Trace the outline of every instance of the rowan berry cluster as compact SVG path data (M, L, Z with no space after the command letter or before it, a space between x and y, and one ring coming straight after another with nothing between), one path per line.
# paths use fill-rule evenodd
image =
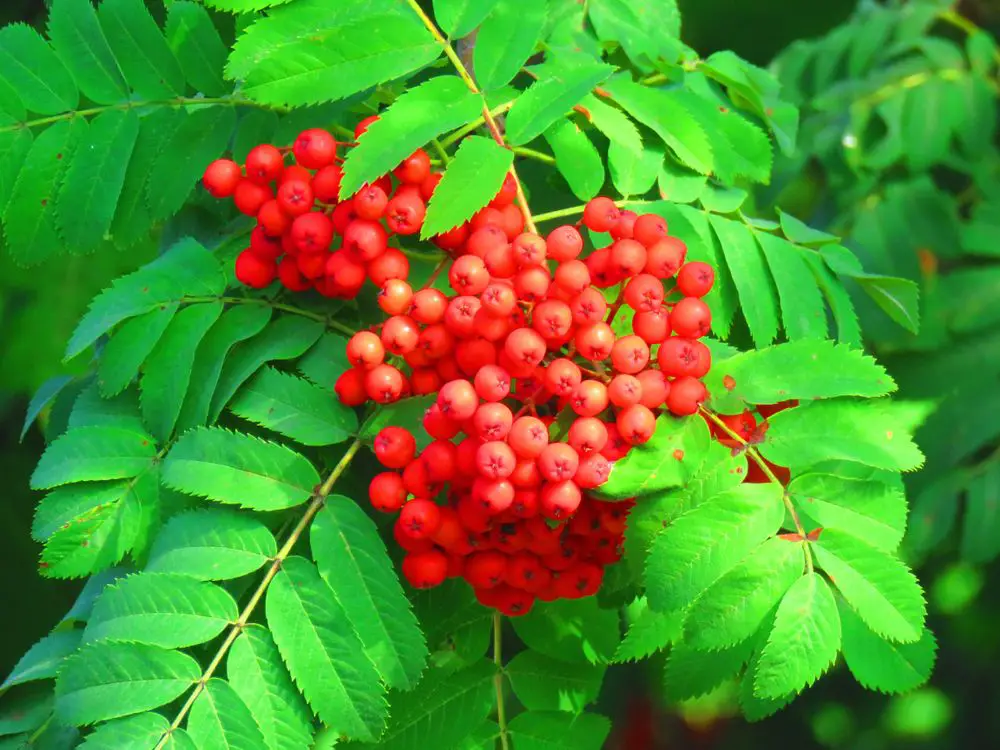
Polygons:
M355 298L367 278L380 288L390 279L407 279L410 264L403 252L388 245L391 235L415 235L422 227L428 201L442 175L433 172L427 152L419 148L392 172L338 203L342 177L338 147L353 145L338 143L330 133L319 128L301 132L289 150L262 143L250 151L243 166L223 158L207 166L202 182L214 197L232 197L238 210L257 219L248 248L237 257L235 271L239 282L254 288L265 288L277 278L285 288L297 292L314 289L326 297ZM359 138L375 119L373 115L357 125L354 137ZM294 164L285 164L288 151L294 158ZM339 248L331 248L339 237Z
M352 368L340 377L335 390L344 404L391 403L407 396L438 393L422 420L431 443L417 456L415 437L400 427L385 428L375 440L375 452L389 470L372 481L369 494L376 509L399 514L394 535L406 551L403 573L414 587L436 586L448 576L464 576L483 603L510 615L527 613L535 600L593 595L601 584L604 566L616 560L629 503L603 503L584 494L607 481L612 463L652 437L660 409L687 416L695 413L707 394L701 380L710 367L710 352L698 339L708 333L712 315L701 298L712 288L715 273L706 263L685 263L686 248L658 215L620 211L611 199L597 197L586 206L581 223L593 232L611 234L612 243L580 259L585 242L577 226L561 226L544 237L522 230L521 221L506 228L503 211L517 192L506 184L492 204L468 222L436 240L455 257L447 275L453 296L432 287L414 291L404 279L389 280L380 290L379 305L390 317L381 325L354 335L346 346ZM631 316L631 333L619 336L629 319L614 324L618 313Z

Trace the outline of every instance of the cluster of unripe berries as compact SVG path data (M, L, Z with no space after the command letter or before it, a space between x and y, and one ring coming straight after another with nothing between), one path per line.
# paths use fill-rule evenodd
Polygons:
M611 234L611 243L582 257L585 241L577 226L563 225L543 237L506 224L496 200L467 223L435 239L454 259L447 274L452 295L431 287L414 291L403 278L386 281L377 299L388 320L349 339L346 353L353 367L340 377L335 390L344 404L356 406L370 400L385 405L411 395L437 394L421 425L433 441L417 456L414 437L401 428L387 428L375 440L376 453L390 471L378 475L369 487L372 504L382 512L400 512L395 537L408 553L402 571L414 587L438 586L448 575L463 575L482 602L512 616L527 612L535 600L593 595L602 581L604 566L616 560L629 503L598 502L585 494L607 481L613 463L653 436L659 410L692 416L707 395L701 380L712 363L708 349L699 339L710 331L711 313L701 298L712 288L715 273L706 263L685 263L686 248L660 216L622 211L608 198L596 198L587 205L581 223L593 232ZM508 207L517 190L505 185L498 197Z
M388 244L392 235L412 235L421 231L427 203L442 175L432 172L429 155L420 148L391 173L363 187L344 201L338 201L343 173L338 149L340 145L330 133L320 128L301 132L290 149L281 149L266 143L251 149L243 167L229 159L220 159L207 166L202 182L213 197L231 197L238 211L258 219L248 246L236 259L235 273L240 282L254 288L265 288L277 278L286 289L298 292L314 289L326 297L355 298L368 278L379 288L390 280L407 278L410 266L404 253ZM358 139L375 119L374 115L358 124L354 135ZM286 163L289 151L295 164Z

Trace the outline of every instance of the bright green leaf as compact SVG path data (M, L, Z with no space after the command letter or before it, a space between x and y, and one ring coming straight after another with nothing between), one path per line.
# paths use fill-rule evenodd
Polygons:
M855 679L865 688L887 693L901 693L917 688L929 679L935 663L937 645L933 634L925 628L922 632L920 640L913 643L892 643L876 635L858 616L852 608L841 602L839 608L842 626L842 647L845 661Z
M604 183L604 167L599 153L588 137L571 120L561 119L543 133L554 154L557 168L566 180L574 195L581 200L589 200L597 195Z
M600 609L594 597L575 600L563 600L547 603L537 603L528 614L511 620L517 634L528 647L544 655L569 663L584 662L592 664L606 664L614 657L619 641L619 616L617 611Z
M32 476L31 485L33 489L47 489L72 482L89 481L135 477L151 466L156 450L155 442L147 435L124 429L109 427L74 428L58 438L47 447Z
M824 339L828 335L826 306L815 277L811 271L801 249L781 238L763 231L754 231L755 236L763 253L777 288L783 326L787 337L791 341L802 339Z
M200 750L267 750L268 747L251 711L229 684L222 679L214 678L206 682L204 688L191 707L187 725L188 733Z
M103 0L98 9L98 15L103 31L127 82L142 97L153 100L174 98L185 93L184 76L180 65L142 0Z
M442 30L449 38L456 39L465 36L478 26L490 14L498 0L433 0L433 6L435 19Z
M154 712L143 713L101 724L93 733L88 735L85 742L80 746L82 750L121 750L122 748L155 747L162 736L169 728L169 722L161 714Z
M14 89L29 111L44 115L52 115L76 109L79 101L79 92L72 76L50 46L37 31L25 24L11 23L0 29L0 79Z
M482 23L477 34L473 57L473 66L477 82L485 91L502 87L511 81L531 55L540 41L546 18L547 3L524 3L517 0L496 0L492 10Z
M178 303L169 303L160 306L142 315L125 322L104 347L98 366L98 383L102 396L109 397L119 394L136 378L140 369L173 319L178 309Z
M669 645L680 638L682 631L682 616L678 613L668 613L656 612L649 608L646 600L643 596L626 610L626 617L639 604L638 613L629 623L628 629L615 654L613 662L619 663L644 659L659 651L666 649Z
M512 718L508 726L509 732L516 750L599 750L603 747L611 728L611 722L602 715L585 713L577 714L559 711L526 711Z

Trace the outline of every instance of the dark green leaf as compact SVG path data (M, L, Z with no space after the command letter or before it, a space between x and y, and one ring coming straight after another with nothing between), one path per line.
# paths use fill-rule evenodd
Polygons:
M180 64L169 47L160 29L141 0L104 0L98 8L98 16L105 35L126 80L139 95L148 99L167 99L185 94L184 77Z
M883 639L870 630L853 609L840 601L839 611L841 616L844 659L853 676L865 688L887 693L900 693L915 689L929 680L935 662L937 645L933 634L925 628L919 640L913 643L893 643Z
M60 59L69 69L83 93L90 99L100 104L114 104L128 97L128 88L98 20L93 4L88 0L54 0L50 9L47 30L51 43Z
M80 746L83 750L121 750L122 748L155 747L162 736L169 728L169 722L161 714L149 711L122 719L118 719L99 725L93 733L88 735L85 742Z
M178 307L177 303L165 304L142 315L125 322L105 346L98 364L98 383L102 396L109 397L117 395L130 385L137 376L140 368L156 345L176 314Z
M523 3L516 0L495 0L493 9L483 22L478 31L473 56L473 67L477 82L485 90L498 89L511 81L531 55L540 41L546 18L547 3Z
M343 335L332 333L325 333L314 346L307 351L296 363L298 370L307 378L318 385L329 390L333 388L341 374L352 366L346 356L347 339Z
M0 79L14 89L29 111L45 115L52 115L76 109L79 101L79 93L72 76L49 45L38 32L26 24L12 23L0 28Z
M82 636L82 630L63 630L52 632L33 645L19 660L11 672L0 686L1 691L16 685L55 677L65 659L77 650Z
M65 387L75 379L71 376L58 375L48 379L41 385L32 397L29 403L19 438L21 442L44 408L55 399Z
M919 329L920 314L919 309L919 288L913 280L892 277L864 274L853 277L860 286L891 319L912 333L917 333Z
M600 155L588 137L570 120L564 119L557 122L546 131L544 135L554 153L557 167L576 197L585 201L595 197L602 187L604 180L604 168Z
M572 663L585 662L592 664L607 664L613 658L619 643L619 616L617 611L600 609L594 597L575 600L562 600L546 603L538 602L527 615L510 620L517 634L528 647L540 653L558 660Z
M187 80L197 90L208 96L220 96L227 92L228 87L223 79L223 70L228 52L207 11L195 2L176 0L169 6L166 27L166 37L170 48L180 63Z
M510 721L508 729L516 750L601 750L611 729L611 722L602 715L584 713L578 714L559 711L525 711Z
M751 655L751 642L745 641L728 648L709 652L696 650L683 640L671 649L664 672L664 688L667 696L674 701L682 701L696 698L711 692L725 682L735 678Z
M524 650L504 666L515 695L527 710L582 712L586 706L596 700L601 687L605 669L602 664L595 665L578 663L569 663L551 658L530 650Z
M998 506L1000 499L1000 469L992 464L986 464L969 479L966 492L965 513L961 539L961 553L963 558L971 562L980 563L991 562L1000 552Z

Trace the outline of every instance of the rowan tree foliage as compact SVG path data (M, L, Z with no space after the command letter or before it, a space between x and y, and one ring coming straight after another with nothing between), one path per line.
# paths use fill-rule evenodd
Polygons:
M14 747L159 748L602 748L612 726L594 707L607 671L638 660L660 665L667 698L682 702L734 684L740 711L752 722L773 715L838 664L867 689L897 694L925 683L936 660L922 589L907 564L946 536L957 493L967 496L961 549L973 561L996 555L988 448L998 438L988 406L955 439L931 428L942 415L926 373L954 373L955 400L980 387L995 358L979 344L991 324L996 49L990 37L937 1L870 7L823 39L793 45L767 70L726 51L703 57L681 41L682 18L673 0L216 0L212 1L52 0L45 34L18 23L0 28L0 211L4 252L39 271L68 257L129 253L159 236L158 257L106 285L66 343L65 359L89 362L84 375L50 380L31 401L26 430L41 417L48 443L30 482L41 495L33 527L41 576L86 580L78 603L20 661L2 685L0 731ZM816 201L790 213L782 189L820 174ZM468 322L440 314L475 300ZM460 531L444 542L441 515Z

